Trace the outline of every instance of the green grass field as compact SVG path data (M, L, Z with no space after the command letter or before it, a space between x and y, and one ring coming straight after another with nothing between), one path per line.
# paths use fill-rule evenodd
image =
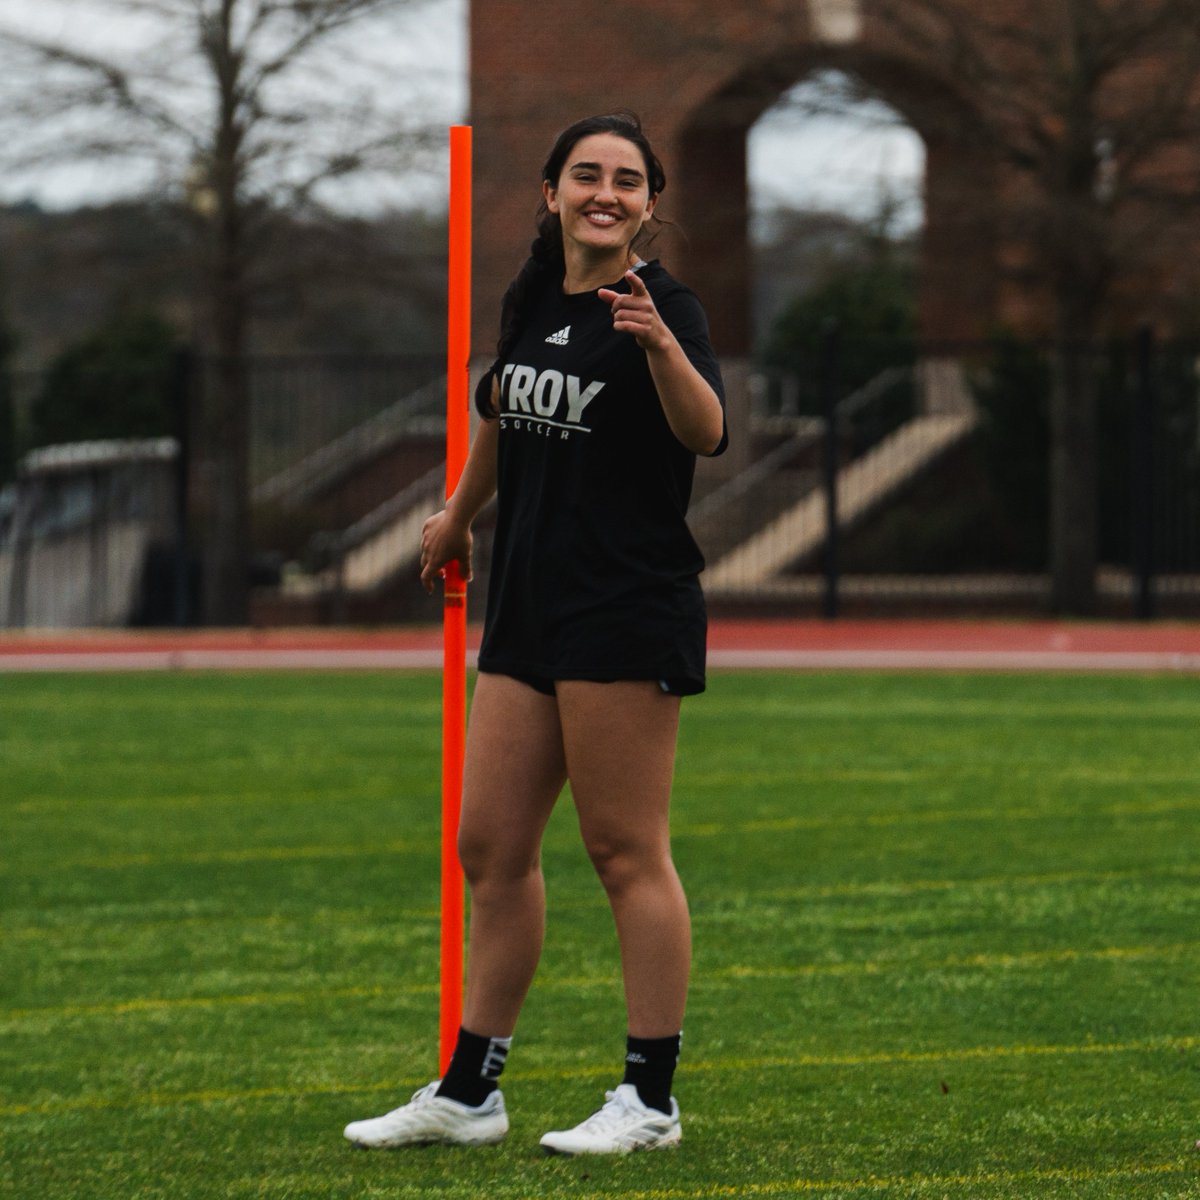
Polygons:
M612 925L563 801L547 837L550 925L545 955L504 1079L514 1130L501 1148L363 1153L342 1142L343 1123L391 1108L436 1073L439 680L433 675L284 674L0 677L0 1196L107 1198L621 1197L656 1200L726 1197L1166 1198L1200 1195L1200 679L1178 677L716 674L707 696L686 702L675 805L676 855L693 904L697 957L678 1091L686 1122L680 1151L614 1160L545 1159L536 1145L541 1132L585 1117L615 1080L625 1034Z

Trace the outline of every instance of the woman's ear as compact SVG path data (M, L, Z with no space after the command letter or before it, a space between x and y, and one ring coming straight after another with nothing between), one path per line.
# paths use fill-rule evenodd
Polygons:
M548 211L556 215L558 211L557 202L557 189L548 181L543 181L543 194Z

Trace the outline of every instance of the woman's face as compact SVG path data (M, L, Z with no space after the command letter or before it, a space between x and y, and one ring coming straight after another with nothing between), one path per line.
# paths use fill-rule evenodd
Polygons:
M616 134L598 133L582 138L571 148L556 186L544 181L543 187L547 208L561 218L565 248L573 244L592 255L626 250L653 211L658 197L650 195L645 165L641 152L635 144Z

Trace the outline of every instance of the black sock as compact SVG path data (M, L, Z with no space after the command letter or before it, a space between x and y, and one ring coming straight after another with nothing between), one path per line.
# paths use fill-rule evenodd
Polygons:
M490 1038L472 1033L460 1027L455 1049L449 1066L437 1090L437 1095L474 1107L479 1106L498 1086L497 1081L503 1069L512 1038Z
M671 1090L674 1072L679 1058L682 1034L650 1040L628 1036L623 1083L634 1084L642 1103L668 1114L671 1110Z

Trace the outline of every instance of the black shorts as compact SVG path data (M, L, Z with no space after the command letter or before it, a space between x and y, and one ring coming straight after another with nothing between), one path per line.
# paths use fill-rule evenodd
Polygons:
M683 696L696 694L703 689L703 684L696 680L679 678L657 679L658 686L664 694ZM541 694L552 697L556 695L554 679L538 675L519 674L511 672L496 672L506 675L532 688ZM588 682L606 683L628 681L619 677L598 679L587 679Z

